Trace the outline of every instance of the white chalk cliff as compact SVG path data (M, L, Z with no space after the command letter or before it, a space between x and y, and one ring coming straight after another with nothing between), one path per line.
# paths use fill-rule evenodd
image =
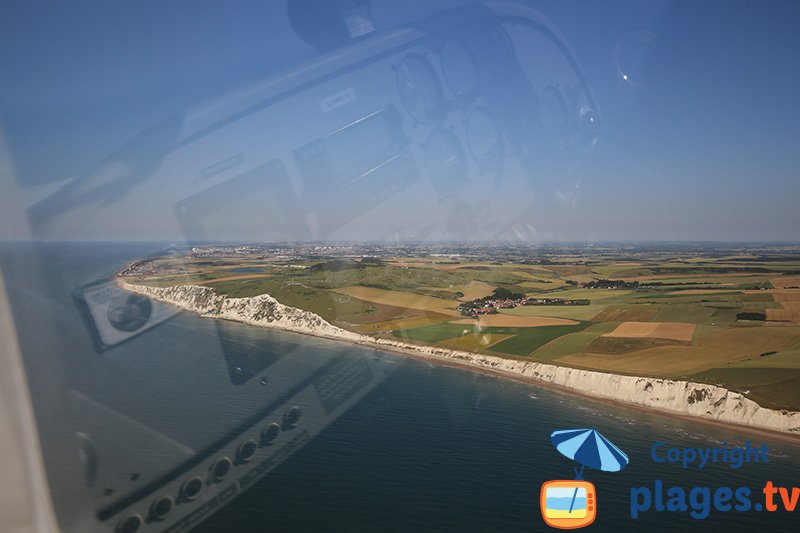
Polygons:
M588 396L622 402L667 412L709 420L795 434L800 433L800 412L768 409L736 392L717 386L687 381L618 375L610 373L591 371L535 362L515 360L488 355L377 338L348 331L333 325L313 313L284 305L266 294L248 298L233 298L217 295L212 288L195 285L181 285L163 288L132 284L118 278L118 283L123 289L150 297L208 317L221 318L263 327L267 327L379 346L391 350L414 352L427 357L452 361L507 374L524 376L577 391Z

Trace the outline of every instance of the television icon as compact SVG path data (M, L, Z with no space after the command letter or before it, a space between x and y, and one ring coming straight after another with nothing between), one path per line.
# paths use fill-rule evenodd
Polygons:
M586 527L595 521L597 504L595 487L592 483L581 480L552 480L544 483L541 488L540 499L540 505L542 516L546 524L552 527L560 529L574 529Z

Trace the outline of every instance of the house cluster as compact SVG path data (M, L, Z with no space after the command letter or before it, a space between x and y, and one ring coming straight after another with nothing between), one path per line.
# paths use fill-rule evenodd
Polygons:
M527 299L524 305L542 305L546 306L557 305L589 305L591 300L585 299L575 299L553 298L527 298Z
M456 308L462 315L474 318L486 314L497 314L499 309L504 309L513 308L521 305L525 305L526 298L522 296L520 297L498 298L487 297L463 303Z
M583 288L594 289L636 289L641 287L638 281L613 280L607 279L601 279L581 284Z
M191 251L191 256L197 258L212 258L231 257L244 256L261 255L264 251L261 247L245 245L238 246L208 247L193 247Z
M513 297L505 298L496 298L490 297L474 300L461 304L456 308L462 315L476 318L481 315L498 313L498 310L513 308L520 306L528 306L539 305L543 306L554 305L589 305L590 301L586 299L544 298L526 297L523 295L514 295Z
M140 260L142 261L137 261L123 268L118 274L121 277L153 276L159 273L161 270L157 264L150 260Z
M163 276L177 274L190 274L194 272L184 264L177 262L149 259L145 259L130 264L118 272L116 276L123 277L148 277Z

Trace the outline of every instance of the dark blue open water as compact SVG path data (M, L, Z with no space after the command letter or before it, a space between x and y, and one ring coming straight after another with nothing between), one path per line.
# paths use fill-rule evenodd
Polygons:
M572 463L552 449L548 436L555 429L595 427L630 455L630 466L620 474L586 471L586 478L597 486L598 518L590 531L796 531L799 513L712 512L706 520L693 520L687 513L646 511L636 522L630 518L630 489L663 480L666 486L751 486L755 502L766 479L785 486L800 485L800 447L776 440L597 402L528 384L388 354L383 356L392 372L358 402L273 471L197 528L206 532L287 531L527 531L547 529L539 516L539 488L546 480L572 478ZM244 391L279 359L302 368L314 368L320 360L377 356L373 350L202 318L184 313L124 342L101 351L76 303L87 287L113 273L126 260L158 251L153 244L53 244L36 246L2 245L0 257L46 449L45 456L57 506L70 500L61 493L84 490L81 480L73 480L64 473L73 456L67 436L72 428L87 424L86 414L58 406L65 390L76 390L173 438L202 449L226 432L237 417L259 407ZM722 463L690 471L673 464L656 464L649 458L650 445L661 440L682 448L743 442L768 443L770 462L733 469ZM129 461L135 462L137 449L129 449ZM123 442L135 436L115 435ZM265 390L281 383L267 383Z

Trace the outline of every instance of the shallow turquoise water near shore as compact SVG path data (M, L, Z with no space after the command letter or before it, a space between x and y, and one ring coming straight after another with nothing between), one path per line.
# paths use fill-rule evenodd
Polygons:
M631 465L619 474L587 471L584 478L596 484L598 515L593 531L719 531L794 530L799 522L793 513L712 512L706 520L694 520L686 513L646 511L635 521L630 518L630 487L652 486L658 478L667 486L752 487L754 502L767 479L784 486L800 485L800 446L771 439L589 400L552 389L339 343L218 321L183 313L104 351L98 351L75 301L85 287L110 275L126 261L155 251L152 245L53 244L33 247L2 245L0 257L45 443L58 441L71 426L85 423L80 414L61 422L51 404L54 384L79 391L201 452L261 406L248 391L263 378L265 391L280 389L281 383L267 380L276 362L311 372L320 362L380 357L391 370L380 383L295 453L197 529L206 532L275 531L522 531L546 529L539 512L539 487L547 480L573 478L573 463L553 450L548 437L555 429L595 427L629 454ZM660 440L679 447L701 447L749 441L768 445L770 462L733 469L722 463L686 470L675 464L655 464L650 457L650 446ZM58 478L61 456L50 458L49 475Z

